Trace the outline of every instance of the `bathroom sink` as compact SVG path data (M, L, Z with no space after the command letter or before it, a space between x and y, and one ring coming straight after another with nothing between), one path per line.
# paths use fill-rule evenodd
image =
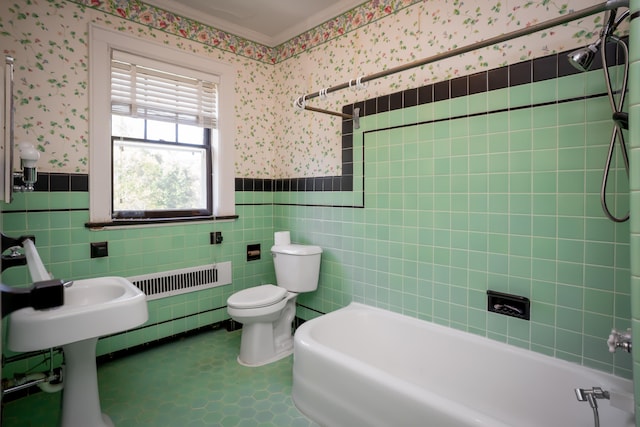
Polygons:
M145 294L126 279L121 277L102 277L74 281L72 285L64 289L64 305L49 310L39 311L29 308L18 310L10 315L8 346L12 351L35 351L68 344L88 339L124 331L144 323L148 317Z

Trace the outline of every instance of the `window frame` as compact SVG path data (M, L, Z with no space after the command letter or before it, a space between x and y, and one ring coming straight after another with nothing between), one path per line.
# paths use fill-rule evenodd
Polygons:
M154 223L172 221L169 217L139 220L121 220L113 218L112 187L111 100L111 50L117 50L163 62L169 57L173 63L198 72L217 76L220 80L218 91L218 142L211 146L213 209L213 217L194 217L194 219L236 218L235 208L234 167L235 111L235 70L231 65L164 45L95 25L90 23L89 32L90 37L89 62L89 100L90 110L89 133L89 179L90 219L87 226L129 225L131 223L150 222ZM179 220L190 220L189 216Z
M213 199L210 191L206 196L206 208L160 210L116 210L114 200L116 196L114 189L112 187L112 216L115 221L138 219L159 219L182 218L207 217L213 216ZM208 154L204 160L206 163L206 171L209 173L203 177L206 181L207 188L212 189L212 150L211 135L212 129L208 128L201 128L203 132L203 144L194 144L175 142L166 142L145 138L141 139L137 138L111 135L112 158L118 140L157 146L189 148L201 150ZM115 179L114 173L112 168L112 185ZM141 119L145 121L145 135L147 126L147 119ZM177 124L175 124L176 128L177 134Z

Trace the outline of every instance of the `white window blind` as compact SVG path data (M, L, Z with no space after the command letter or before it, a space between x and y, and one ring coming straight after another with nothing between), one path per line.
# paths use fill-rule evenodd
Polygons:
M203 73L113 50L111 61L111 112L115 114L145 119L192 125L214 129L218 127L217 102L218 80L216 76L208 76Z

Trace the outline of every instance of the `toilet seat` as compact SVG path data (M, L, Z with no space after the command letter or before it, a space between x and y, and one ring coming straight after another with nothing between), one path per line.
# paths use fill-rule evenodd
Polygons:
M252 287L235 293L228 298L227 305L232 308L243 309L256 308L269 306L277 303L283 300L287 293L287 289L270 284Z

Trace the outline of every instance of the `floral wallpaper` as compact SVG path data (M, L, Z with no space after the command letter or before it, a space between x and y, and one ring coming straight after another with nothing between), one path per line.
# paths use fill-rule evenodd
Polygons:
M549 0L371 0L276 47L265 46L136 1L113 0L105 1L24 0L0 3L0 47L3 53L15 57L16 142L31 140L43 154L39 169L50 172L88 173L88 111L88 26L90 22L232 64L237 69L236 140L235 176L268 178L340 175L341 154L340 119L316 113L296 111L292 102L298 96L369 74L540 22L598 3L594 0L553 1ZM309 104L339 111L344 104L436 81L489 69L585 44L597 36L603 16L598 15L575 21L564 26L370 82L365 91L346 90L332 94L326 99L312 99Z

